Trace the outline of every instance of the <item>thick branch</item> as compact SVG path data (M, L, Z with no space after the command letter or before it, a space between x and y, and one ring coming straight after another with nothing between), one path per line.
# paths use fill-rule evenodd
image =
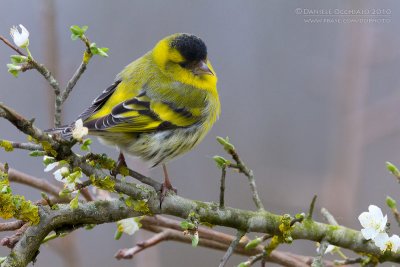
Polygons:
M22 237L12 250L10 254L2 265L2 267L7 267L26 266L34 259L43 239L53 230L63 227L69 226L72 228L81 226L87 224L99 224L117 221L124 218L138 216L141 214L126 206L125 203L119 200L113 201L99 201L80 204L78 208L72 211L69 205L59 205L59 210L51 210L48 206L39 207L40 211L40 223L30 227L26 230Z

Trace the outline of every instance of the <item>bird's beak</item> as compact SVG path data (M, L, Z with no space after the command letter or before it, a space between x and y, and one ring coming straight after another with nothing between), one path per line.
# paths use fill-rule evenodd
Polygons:
M196 64L193 70L193 73L196 75L204 75L202 74L211 75L215 75L210 69L207 64L204 60L203 60Z

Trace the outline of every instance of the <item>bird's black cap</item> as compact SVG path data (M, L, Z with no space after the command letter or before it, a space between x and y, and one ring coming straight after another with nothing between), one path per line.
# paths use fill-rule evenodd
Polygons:
M207 48L204 42L198 37L194 35L185 34L181 34L176 37L176 38L172 40L171 45L172 48L176 48L182 55L186 60L188 62L195 62L199 61L204 60L207 58Z

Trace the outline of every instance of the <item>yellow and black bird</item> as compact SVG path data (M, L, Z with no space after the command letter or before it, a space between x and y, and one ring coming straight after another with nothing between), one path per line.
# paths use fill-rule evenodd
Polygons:
M193 35L182 33L178 33L166 37L157 43L153 49L124 68L121 73L117 75L116 81L99 96L93 102L76 120L83 120L83 126L88 128L89 134L98 136L102 143L115 146L121 151L120 160L124 162L123 153L141 158L153 167L162 164L164 171L163 191L173 189L166 170L165 163L190 150L201 141L217 119L220 112L220 104L217 89L217 76L208 58L206 45L201 39ZM70 137L73 130L74 124L57 129L65 137Z

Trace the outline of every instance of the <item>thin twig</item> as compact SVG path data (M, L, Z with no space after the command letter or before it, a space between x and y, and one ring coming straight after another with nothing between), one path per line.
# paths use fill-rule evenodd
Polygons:
M130 176L136 179L145 184L149 185L155 189L156 191L160 191L162 186L162 184L155 180L149 177L143 175L135 171L128 168L129 173L129 177Z
M61 104L62 104L66 101L73 89L79 79L86 69L87 65L88 64L83 61L82 61L79 67L68 82L66 87L63 92L61 96Z
M395 219L399 226L400 226L400 214L396 206L392 207L391 206L391 210L395 218Z
M2 117L6 119L10 122L18 129L25 134L30 136L39 141L45 141L49 143L52 147L54 149L55 149L59 146L59 142L57 142L50 137L41 130L33 125L33 121L32 120L28 120L24 117L9 107L8 107L0 102L0 117Z
M46 204L46 205L50 206L52 208L54 205L50 198L49 197L46 193L42 192L41 194L43 202L44 200Z
M88 188L83 188L81 189L80 190L80 191L82 195L85 199L85 200L90 201L94 201L95 199L89 191Z
M54 90L55 96L56 94L55 101L56 110L55 115L55 124L58 128L61 124L61 104L62 104L60 96L61 92L58 81L54 78L50 71L42 64L39 63L34 59L30 56L28 58L28 63L24 66L22 71L33 68L37 70L49 83ZM13 45L4 37L0 35L0 40L2 41L8 46L19 54L19 55L26 56L26 55Z
M224 209L225 205L224 197L225 191L225 186L226 170L226 166L223 166L221 172L222 172L221 174L220 191L220 201L219 205L220 209Z
M43 151L43 147L40 145L32 143L25 143L15 142L11 141L3 140L0 139L0 142L5 141L9 142L13 148L18 149L20 149L32 151Z
M323 261L323 257L327 249L330 244L324 238L320 243L317 256L313 259L312 266L313 267L322 267L324 266ZM329 224L334 225L338 225L338 224L334 217L330 214L328 210L324 208L322 208L321 211L322 214L328 222ZM313 203L310 207L310 212L309 217L311 213L312 215L311 207L312 206L314 206L314 204ZM314 202L315 203L316 196L314 196L312 203Z
M261 260L261 259L265 257L265 253L263 252L264 253L260 253L256 255L252 256L244 263L246 267L247 266L251 266L256 263L256 262Z
M61 110L61 105L66 101L76 84L77 82L85 71L93 55L90 49L90 42L88 38L84 35L79 38L84 42L84 43L86 47L81 64L80 65L71 78L68 82L66 86L61 95L61 99L60 108Z
M138 180L139 181L152 187L157 191L161 191L162 184L155 180L131 169L127 168L125 169L127 170L129 176ZM79 161L83 163L81 164L86 164L86 160L90 159L91 160L101 159L102 155L92 153L88 153L88 154L80 158L82 159ZM79 186L80 188L85 187L90 185L92 183L89 181L85 181ZM119 174L124 175L121 170L112 170L117 173L114 175Z
M146 216L141 220L142 228L150 232L159 233L167 230L169 231L168 238L166 238L162 241L172 240L184 243L190 244L191 240L189 236L183 235L180 225L180 221L158 215L153 217ZM198 246L224 251L228 249L235 237L215 230L203 227L199 227L198 230L200 239ZM273 250L270 255L265 257L267 261L276 263L283 266L292 267L305 267L310 266L306 263L312 260L310 257L302 256L290 253ZM251 250L246 250L245 247L248 241L246 242L239 242L234 252L240 255L253 256L261 253L262 254L264 250L263 246L258 246ZM326 266L333 266L333 263L325 261Z
M26 223L20 220L16 220L18 221L8 222L0 223L0 232L7 231L14 231L22 227L22 226Z
M0 244L1 246L5 246L9 248L14 248L15 244L19 241L21 237L28 228L30 225L30 223L24 223L12 236L8 237L6 237L0 240Z
M54 196L58 199L61 188L60 188L48 182L47 180L38 178L22 172L14 169L10 168L8 172L8 178L10 182L14 182L27 185L37 189L41 190ZM0 163L0 170L4 170L4 164Z
M29 61L32 65L49 83L54 90L54 92L56 96L60 96L61 92L58 81L54 78L51 72L42 64L38 63L35 59L31 58L30 57Z
M301 223L304 219L304 217L298 217L300 218L295 218L291 220L290 225L291 228L294 224L298 223Z
M220 262L219 267L224 267L240 241L240 239L244 236L245 232L243 231L238 231L236 237L231 243L228 249L224 255Z
M329 224L334 225L339 225L336 220L330 212L325 208L321 208L321 213L327 221Z
M313 267L322 267L324 266L323 261L323 257L327 248L328 248L329 244L329 243L323 240L323 241L320 242L320 245L318 250L317 255L313 260L312 264L310 265Z
M340 266L354 264L361 263L366 259L362 257L357 257L359 258L350 258L343 260L335 260L334 262L335 264Z
M307 217L308 219L312 219L313 214L316 201L317 197L317 195L314 195L313 199L312 200L310 205L309 210Z
M116 253L114 257L118 259L130 259L135 255L140 252L150 247L154 246L163 241L168 240L168 239L172 232L172 230L163 230L162 232L158 233L150 238L148 240L137 243L134 247L127 249L121 249Z
M252 193L253 200L258 210L264 210L264 207L258 193L254 175L252 170L248 168L240 158L238 154L235 149L228 149L227 151L232 157L235 160L236 164L235 168L236 168L246 176L247 176Z
M22 52L15 46L11 44L12 43L8 41L4 36L0 35L0 40L2 41L8 46L20 55L25 56L27 56Z
M52 74L44 65L39 63L34 59L30 57L28 62L32 65L32 67L38 71L48 82L53 89L55 94L55 108L54 121L55 127L57 127L61 126L61 103L62 105L61 96L61 90L58 82Z

